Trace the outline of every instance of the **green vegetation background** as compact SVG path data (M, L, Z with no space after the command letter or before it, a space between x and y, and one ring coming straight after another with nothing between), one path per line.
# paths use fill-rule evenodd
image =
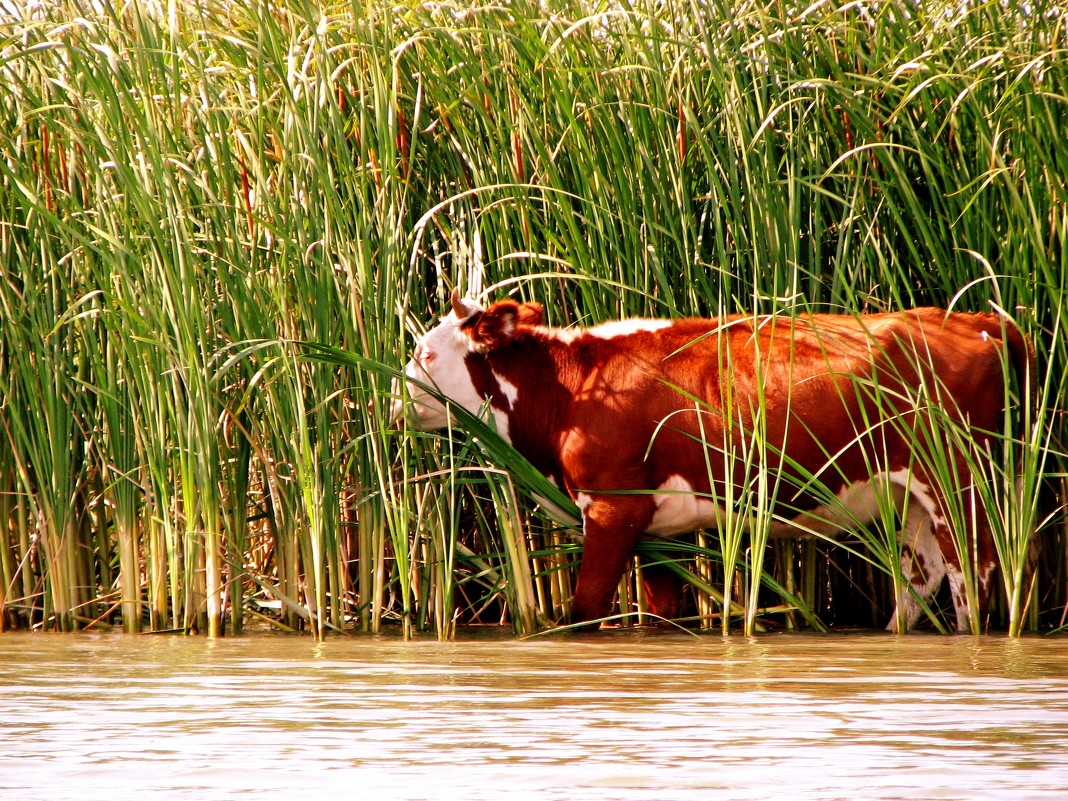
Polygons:
M963 309L1001 308L1038 343L1040 412L1023 422L1029 495L1053 498L1030 517L1044 526L1046 567L1031 591L1033 621L1058 627L1065 602L1064 525L1048 512L1063 498L1066 272L1068 261L1068 19L1060 3L962 2L575 2L283 4L213 2L96 4L61 0L0 9L0 625L235 630L251 615L295 627L377 630L385 619L447 635L454 620L510 620L526 631L565 608L574 546L534 515L513 482L467 440L402 437L387 428L388 373L304 358L296 341L318 341L395 368L405 360L413 332L439 314L453 285L540 300L552 324L587 324L619 316L900 308L929 303ZM764 565L826 619L886 621L888 562L855 549L781 545ZM1005 574L1018 577L1030 531L1009 524L1002 533ZM706 550L692 569L730 595L735 582Z

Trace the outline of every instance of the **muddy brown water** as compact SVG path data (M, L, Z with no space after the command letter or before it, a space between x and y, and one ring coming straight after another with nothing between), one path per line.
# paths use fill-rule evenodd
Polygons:
M1068 639L872 635L717 637L628 632L523 641L487 635L449 643L337 637L318 645L306 637L262 636L219 640L166 636L8 634L0 637L0 798L24 801L187 799L567 799L822 799L980 799L1068 799Z

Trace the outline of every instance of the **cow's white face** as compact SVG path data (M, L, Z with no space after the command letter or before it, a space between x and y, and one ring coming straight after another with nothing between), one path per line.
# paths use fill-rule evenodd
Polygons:
M407 408L395 380L391 412L393 420L398 422L407 409L410 425L423 431L446 427L451 422L445 408L438 400L412 380L431 387L476 414L483 402L475 388L465 361L474 348L471 337L461 331L461 324L483 309L476 302L453 295L453 310L435 327L418 339L412 358L405 367L404 372L408 400Z

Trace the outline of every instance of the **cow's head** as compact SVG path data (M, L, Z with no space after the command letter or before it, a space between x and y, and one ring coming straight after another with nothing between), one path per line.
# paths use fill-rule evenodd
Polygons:
M502 348L512 342L518 325L536 325L542 322L542 308L536 304L519 304L512 300L498 301L485 309L472 299L461 298L456 289L451 297L452 311L417 341L413 356L404 369L411 423L423 431L445 427L449 422L445 407L419 383L428 386L474 413L478 412L484 400L477 388L468 361ZM404 400L396 386L392 410L394 420L399 421L404 409Z

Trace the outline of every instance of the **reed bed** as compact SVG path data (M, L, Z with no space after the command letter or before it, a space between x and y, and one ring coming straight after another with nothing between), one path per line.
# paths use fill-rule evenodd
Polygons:
M578 551L566 532L529 500L540 479L491 437L394 431L387 420L391 373L406 361L413 335L440 314L453 285L542 301L553 325L589 324L621 316L897 309L924 304L1001 309L1036 341L1037 379L1020 386L996 453L972 453L969 473L986 477L981 500L993 522L1003 574L990 628L1060 630L1068 609L1065 424L1068 287L1068 17L1057 2L747 2L261 3L43 2L0 4L0 628L237 632L252 622L288 629L453 634L458 624L502 624L532 633L566 613ZM646 545L638 562L667 560L691 582L693 624L725 631L883 624L892 610L898 550L891 507L880 524L838 542L769 540L732 529ZM757 470L734 507L767 518L776 477ZM621 621L643 621L640 582L621 585ZM969 447L950 426L917 448ZM742 459L771 447L755 433ZM944 628L940 603L925 625ZM946 471L950 489L970 480Z

